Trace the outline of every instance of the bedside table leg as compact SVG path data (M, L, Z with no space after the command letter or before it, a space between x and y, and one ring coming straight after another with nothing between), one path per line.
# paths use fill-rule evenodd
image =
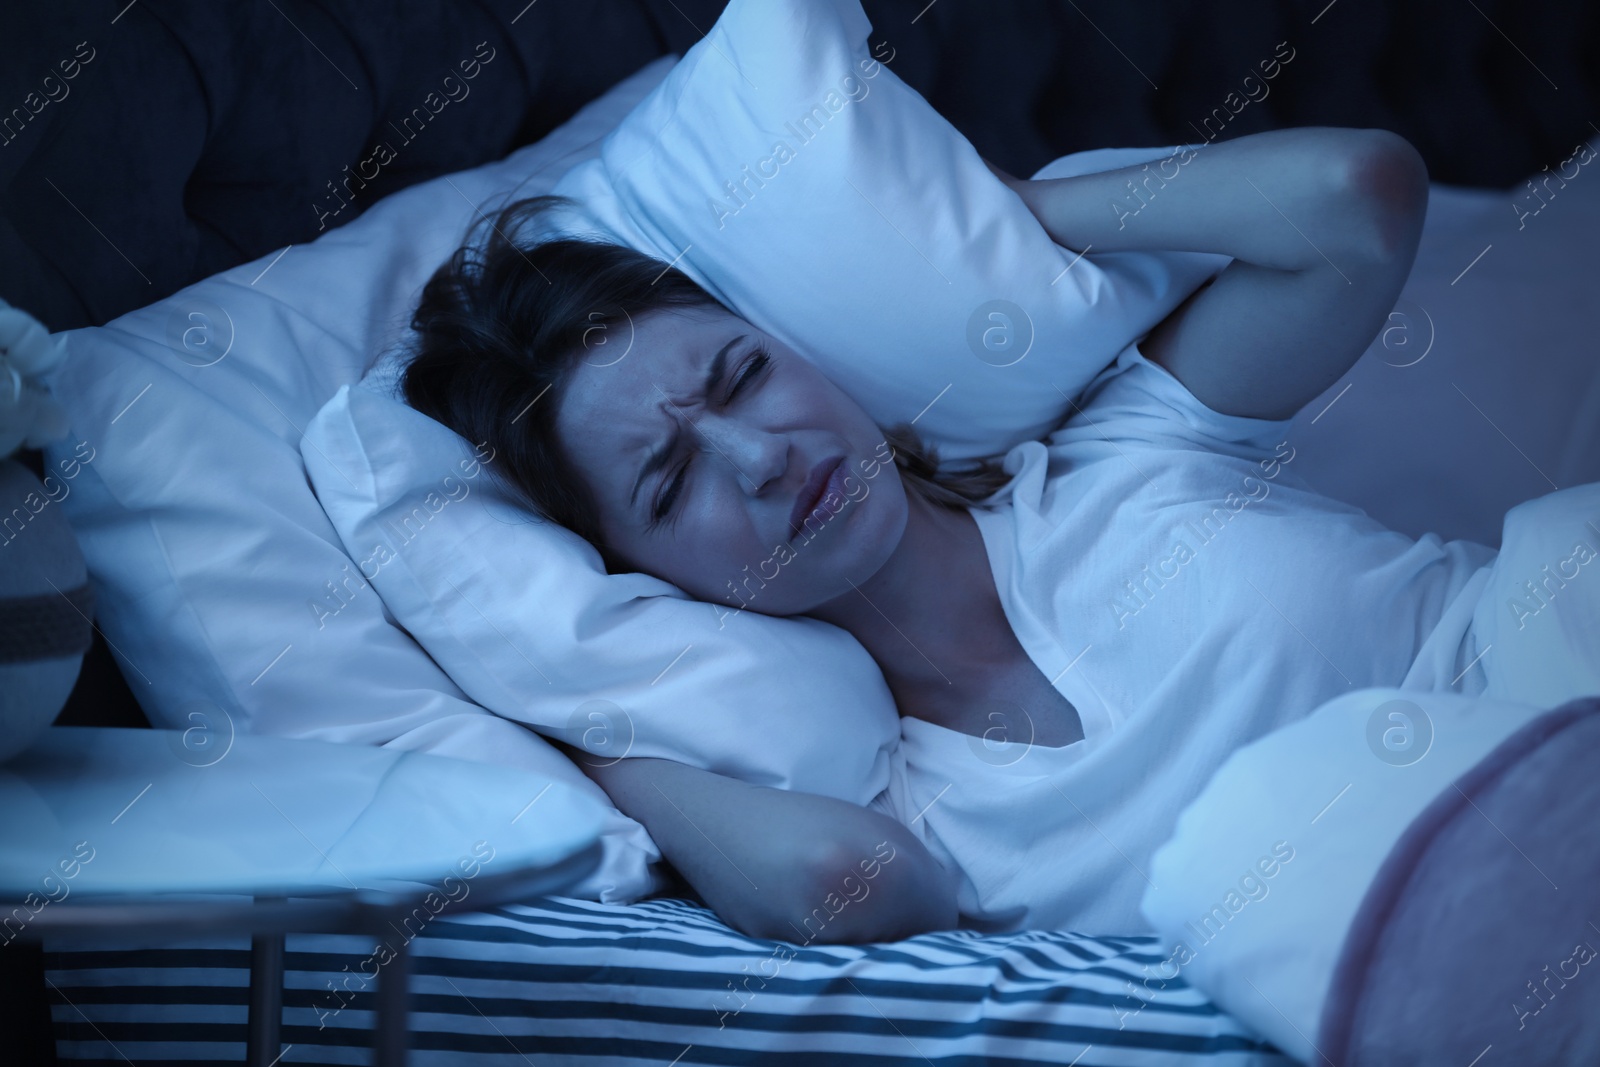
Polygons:
M247 1060L248 1067L271 1067L280 1056L285 944L284 934L252 938L249 998Z
M378 980L373 1067L406 1067L408 1051L408 1012L410 963L408 943L402 942L394 956L381 970Z

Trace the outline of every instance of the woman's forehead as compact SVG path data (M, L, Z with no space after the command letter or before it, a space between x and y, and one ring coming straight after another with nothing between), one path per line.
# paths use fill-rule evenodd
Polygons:
M578 362L565 389L557 420L580 438L591 438L602 428L611 459L644 455L664 441L680 411L687 415L729 370L741 340L748 339L753 330L741 320L731 315L684 314L677 309L635 319L628 345L619 355L605 354L596 346ZM613 335L606 347L625 339Z

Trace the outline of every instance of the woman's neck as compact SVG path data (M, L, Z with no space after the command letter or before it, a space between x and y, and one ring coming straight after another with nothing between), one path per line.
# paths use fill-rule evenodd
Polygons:
M981 683L981 670L1001 664L1014 643L994 582L980 531L968 508L953 509L930 502L909 485L907 489L908 517L904 533L893 555L872 577L850 592L825 603L806 614L844 628L856 638L876 660L903 712L926 699L948 698Z

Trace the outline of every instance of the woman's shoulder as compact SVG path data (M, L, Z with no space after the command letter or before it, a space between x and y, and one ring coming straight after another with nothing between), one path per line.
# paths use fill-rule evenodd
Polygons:
M1134 341L1091 382L1062 423L1044 440L1054 461L1085 451L1096 455L1125 454L1131 451L1195 452L1254 456L1265 455L1286 438L1292 418L1268 419L1219 413L1206 406L1166 369L1147 359Z

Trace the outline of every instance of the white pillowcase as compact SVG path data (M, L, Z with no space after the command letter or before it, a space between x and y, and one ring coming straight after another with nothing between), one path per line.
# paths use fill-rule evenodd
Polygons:
M708 176L772 146L773 131L865 64L867 22L855 0L733 0L713 30L606 139L600 155L569 170L555 190L581 199L579 211L554 213L535 235L581 232L675 261L737 312L786 338L881 420L910 419L943 392L917 425L941 446L983 455L1058 423L1078 387L1227 260L1225 256L1166 253L1082 258L1053 244L1022 202L989 172L970 145L920 97L879 64L868 96L832 116L815 141L718 233L707 205ZM898 710L875 662L847 632L816 620L728 612L647 574L608 575L593 546L516 508L484 470L494 459L404 404L394 388L405 354L393 351L359 387L341 390L307 427L302 453L321 503L397 618L474 701L607 759L641 755L672 758L743 780L867 803L887 785L890 753L900 738ZM968 318L998 294L1027 302L1038 337L1033 354L991 352L989 363L968 346ZM1169 148L1090 151L1056 161L1042 175L1080 173L1168 155Z
M639 755L672 758L746 781L833 796L864 805L887 785L890 753L900 738L898 712L875 661L847 632L817 620L732 612L695 600L667 581L642 573L608 575L593 546L561 527L537 520L511 502L490 473L495 458L388 393L398 365L388 360L356 388L342 388L306 429L302 454L318 495L352 556L361 563L394 615L475 702L608 759Z
M403 332L423 282L457 245L478 208L505 196L546 193L568 166L597 152L599 141L677 62L668 55L641 69L540 141L498 162L406 189L313 242L231 269L104 326L66 333L67 359L50 380L73 431L46 449L49 466L62 473L57 501L75 529L96 590L97 620L145 713L155 726L186 730L183 757L200 763L225 750L230 731L379 745L509 765L529 772L529 801L553 778L604 807L602 866L569 893L607 900L631 900L660 886L648 865L660 856L641 825L625 817L567 758L531 731L475 705L398 625L352 561L309 486L299 452L301 429L341 386L356 381L371 358Z
M951 460L998 453L1054 429L1088 381L1229 261L1229 256L1186 252L1079 254L1055 245L1025 205L993 176L969 142L883 63L893 50L868 51L869 22L857 0L732 0L708 34L606 141L599 156L572 168L554 189L582 206L551 215L544 232L596 235L674 263L731 309L811 360L882 425L909 420ZM1047 177L1118 167L1171 154L1171 150L1145 149L1078 157L1040 173Z

